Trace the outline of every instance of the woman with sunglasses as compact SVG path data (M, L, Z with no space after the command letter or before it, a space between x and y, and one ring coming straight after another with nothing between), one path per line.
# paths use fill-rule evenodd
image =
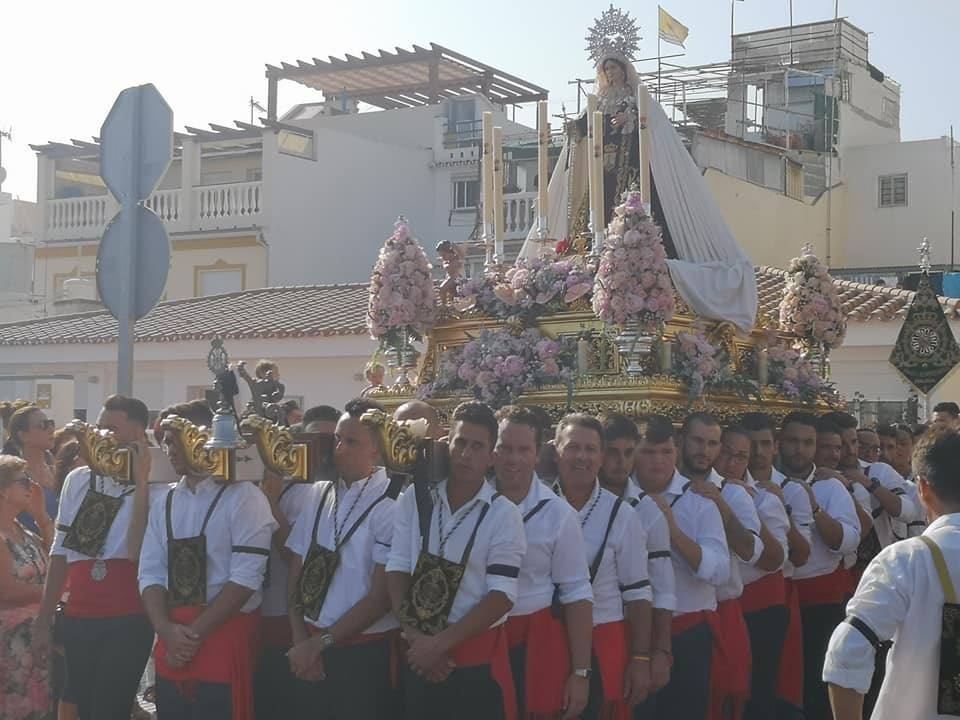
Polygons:
M53 707L50 691L47 658L34 655L34 629L47 568L46 548L50 547L53 537L53 522L45 515L42 489L28 476L26 460L10 455L0 455L0 709L5 720L39 720L49 717ZM24 512L41 519L42 538L26 529L17 517Z
M59 496L54 474L52 450L54 446L56 421L47 418L43 410L35 406L26 406L16 411L12 416L8 425L9 437L2 450L6 454L22 457L27 463L27 470L34 481L41 487L44 499L45 515L50 519L56 518ZM32 532L39 532L41 519L25 516L20 519Z

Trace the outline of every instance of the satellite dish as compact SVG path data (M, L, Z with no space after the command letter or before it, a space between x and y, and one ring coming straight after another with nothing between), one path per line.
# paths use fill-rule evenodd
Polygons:
M0 167L0 184L2 184L5 180L7 175L6 170L2 167Z

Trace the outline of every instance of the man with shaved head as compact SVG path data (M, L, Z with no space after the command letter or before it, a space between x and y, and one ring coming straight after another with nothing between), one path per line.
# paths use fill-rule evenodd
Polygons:
M435 440L442 436L442 429L437 411L429 404L421 400L411 400L399 406L395 411L393 416L395 421L407 421L421 419L427 420L428 424L427 438Z

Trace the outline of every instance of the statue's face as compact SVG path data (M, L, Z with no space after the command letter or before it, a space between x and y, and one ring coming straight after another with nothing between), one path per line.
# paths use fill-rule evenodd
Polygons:
M619 63L611 59L609 59L604 62L603 69L606 79L610 85L622 85L625 81L625 73L623 68Z

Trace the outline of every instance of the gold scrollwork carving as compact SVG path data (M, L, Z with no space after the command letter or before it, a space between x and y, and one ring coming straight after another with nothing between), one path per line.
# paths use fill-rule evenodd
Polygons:
M107 430L100 429L81 420L73 420L65 426L77 436L80 447L80 453L85 462L92 470L101 475L110 477L122 484L128 484L132 482L130 456L129 450L121 445L113 433Z
M240 424L241 434L252 439L267 469L278 475L291 478L298 481L306 481L310 479L309 456L309 447L305 444L296 442L293 434L288 428L282 427L262 416L251 415L244 418Z
M415 465L419 456L421 439L415 430L415 426L408 422L397 422L388 414L380 410L368 410L361 418L361 423L374 430L381 456L387 468L395 472L410 472Z
M230 457L230 451L224 448L214 449L208 449L204 447L210 438L210 430L204 427L199 427L184 418L174 415L170 415L163 419L160 424L161 429L172 432L185 453L186 462L194 472L223 478L226 482L230 482L234 479L233 464Z

